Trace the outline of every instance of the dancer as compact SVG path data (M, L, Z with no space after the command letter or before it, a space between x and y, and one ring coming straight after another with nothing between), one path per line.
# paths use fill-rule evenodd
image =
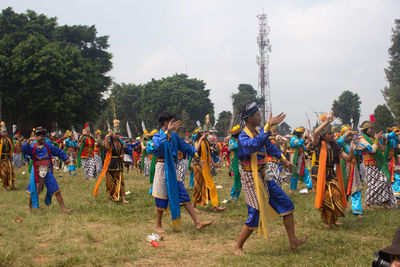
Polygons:
M353 141L351 144L349 153L344 152L335 141L333 129L330 124L334 119L332 110L328 115L324 116L321 123L314 132L312 143L310 147L315 153L316 157L318 160L318 170L315 202L314 206L320 210L322 222L325 227L329 227L333 225L341 225L343 224L336 219L339 217L345 217L344 211L347 206L340 163L340 157L347 161L351 161L356 147ZM336 166L336 174L335 171L335 164Z
M41 127L36 127L34 136L29 138L28 141L23 144L22 149L23 153L30 156L33 162L33 167L30 174L30 182L26 190L29 195L30 193L30 208L35 209L39 208L38 196L43 190L46 184L47 191L45 199L45 205L51 205L52 196L55 195L62 211L66 213L72 212L72 209L67 209L64 204L63 198L56 180L53 173L53 169L52 156L56 156L67 164L69 160L67 155L60 149L50 144L45 143L47 130Z
M97 180L102 171L104 158L104 153L103 142L101 136L101 129L100 131L99 129L95 131L94 138L95 143L94 146L94 167L95 165L94 174Z
M68 156L69 160L69 164L67 166L65 162L64 163L64 172L69 172L69 174L75 176L77 175L76 164L76 158L75 154L77 149L79 145L78 144L73 138L71 133L68 129L65 134L64 147L64 151Z
M242 108L242 119L245 121L246 127L240 134L238 139L239 147L238 157L241 163L240 168L242 186L247 205L249 217L241 231L233 252L237 255L243 254L243 245L255 229L259 229L259 235L267 236L267 211L269 216L274 211L278 213L282 217L289 240L290 248L295 249L300 245L306 242L307 237L300 239L296 237L294 225L294 205L292 201L270 176L265 177L265 168L267 167L265 157L266 154L273 155L278 158L282 157L280 151L270 142L269 137L270 136L269 127L278 124L283 121L286 115L282 113L275 117L270 116L267 124L259 132L256 128L261 124L261 116L257 103L253 102ZM282 164L290 169L291 163L286 161Z
M290 146L292 149L293 154L292 158L292 162L295 167L292 172L290 184L290 191L296 191L297 187L298 177L302 178L308 190L310 190L314 187L310 176L309 171L305 164L306 157L305 159L305 154L309 131L305 134L305 138L302 138L305 131L304 127L300 126L293 131L293 136L290 142Z
M192 161L194 172L194 181L193 204L194 206L198 205L203 206L208 204L208 200L210 199L214 211L222 211L226 208L218 206L219 203L218 198L218 194L215 183L212 177L211 170L211 166L215 164L211 156L210 144L208 140L209 133L209 129L201 129L197 135L194 143L196 148L197 147L201 148L198 151L199 157L195 159L192 159Z
M12 163L14 167L18 169L22 167L25 163L22 156L21 150L23 138L19 133L17 133L14 135L13 146L13 154Z
M90 179L96 179L95 166L94 155L94 151L95 141L91 135L90 130L90 128L86 122L85 127L82 131L82 134L79 139L80 145L80 147L77 158L77 168L83 167L84 173L84 178L85 180Z
M375 128L374 123L375 119L372 115L369 121L364 121L359 128L362 130L362 136L360 140L361 149L364 151L364 164L366 168L366 178L368 186L366 193L366 204L369 210L371 205L383 206L388 209L396 206L396 202L390 180L390 172L382 151L385 151L384 146L380 142L383 132L375 133Z
M120 121L114 118L114 131L109 133L105 138L104 145L107 152L102 172L99 177L93 193L96 197L98 194L98 190L102 179L105 174L106 176L106 192L109 198L117 203L121 199L123 203L130 203L125 197L125 189L123 171L123 145L120 139L119 123Z
M14 168L12 163L13 155L13 144L11 140L7 137L8 133L4 122L0 122L0 136L1 134L0 141L0 177L3 183L4 191L11 190L15 190L15 182L16 178L15 177Z
M153 136L154 150L154 154L157 158L157 162L155 167L155 171L152 194L155 198L156 210L156 232L161 235L167 234L162 227L162 216L169 202L172 219L172 226L180 225L180 205L183 205L193 220L198 230L210 225L213 221L200 221L196 214L193 206L190 202L190 198L182 182L176 177L176 162L177 152L181 151L193 157L197 150L182 140L176 133L182 124L179 120L175 120L175 115L170 113L162 113L159 118L159 122L162 127L159 132ZM199 150L199 144L195 147Z
M227 161L230 163L230 169L232 169L234 181L229 200L236 200L239 198L242 186L241 183L240 179L239 164L237 156L238 150L238 143L237 141L240 133L242 129L241 129L240 125L235 125L230 132L231 136L230 140L229 141L229 152L231 156L231 159Z
M395 124L388 128L388 133L385 135L387 139L387 143L384 155L389 168L392 187L395 197L400 201L400 163L398 158L399 138L398 134L400 130L400 128Z

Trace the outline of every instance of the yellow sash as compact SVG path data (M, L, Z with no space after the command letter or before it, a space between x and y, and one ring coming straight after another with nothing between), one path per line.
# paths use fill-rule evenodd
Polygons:
M9 154L11 159L13 156L13 144L9 138L7 136L6 138L7 140L10 144L10 149ZM0 138L0 155L2 154L3 142L3 138Z
M257 156L257 152L250 154L251 165L252 169L252 173L256 191L257 193L257 197L259 205L259 211L260 213L258 230L259 228L258 237L262 234L265 239L267 236L267 221L268 217L271 218L277 215L276 211L269 205L269 196L267 191L264 186L262 179L258 176ZM251 132L246 126L244 130L247 135L251 138L255 138ZM257 131L256 129L257 133L260 133Z
M207 141L202 141L201 144L201 159L204 163L204 165L202 169L202 174L204 178L206 185L206 186L209 190L210 197L211 201L213 207L216 207L218 204L218 195L216 187L210 172L211 160L211 154L209 146L207 147L205 143Z

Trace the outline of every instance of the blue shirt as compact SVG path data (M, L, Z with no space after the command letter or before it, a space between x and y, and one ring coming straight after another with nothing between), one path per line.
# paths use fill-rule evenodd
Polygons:
M281 153L279 149L269 140L270 132L264 133L264 129L262 128L259 134L254 138L249 137L243 130L238 137L239 148L238 157L239 160L244 160L249 161L251 153L259 152L263 153L267 152L268 155L275 157L279 159L281 158ZM257 154L257 159L261 159L265 158L265 155Z
M146 149L147 154L152 154L154 153L154 149L153 142L152 140L149 140L147 144Z
M235 138L231 138L229 141L229 152L236 151L237 153L238 149L238 144Z
M47 145L50 150L51 156L55 156L59 158L64 161L68 160L68 156L64 153L64 151L52 145L48 144ZM35 151L35 152L37 156L41 159L49 159L48 151L45 145L41 148L40 149L37 145ZM33 150L34 144L30 145L26 142L22 146L21 150L24 154L29 155L32 159L33 157Z
M172 154L175 159L177 159L178 150L193 157L196 152L197 152L195 148L192 146L188 144L178 136L175 132L171 132L170 134L170 138L168 141L168 136L161 128L160 131L153 136L154 151L154 155L161 158L164 158L164 151L163 146L165 142L168 142Z

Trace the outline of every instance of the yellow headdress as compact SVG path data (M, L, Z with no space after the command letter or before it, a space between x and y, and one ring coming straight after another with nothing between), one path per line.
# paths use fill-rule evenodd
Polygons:
M233 133L233 135L238 133L241 132L241 128L240 125L235 125L230 132L232 135Z
M305 128L303 126L299 126L301 127L297 127L294 131L296 132L303 133L305 132Z
M340 132L341 137L345 132L350 131L352 130L351 126L347 125L343 125Z
M153 129L150 133L147 134L148 138L149 137L155 136L153 135L159 132L158 131L157 129Z
M119 133L120 131L120 126L119 128L120 122L118 119L114 119L113 121L114 129L114 133Z
M102 134L100 133L102 133L100 129L97 129L94 134L94 137L96 137L100 135Z
M373 127L374 127L374 121L365 121L360 125L360 129L363 130Z

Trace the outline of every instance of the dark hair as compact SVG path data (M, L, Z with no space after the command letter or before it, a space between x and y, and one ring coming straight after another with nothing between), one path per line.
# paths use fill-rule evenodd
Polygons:
M299 132L294 130L293 133L293 135L297 136L299 138L305 133L303 132Z
M232 134L232 137L237 138L238 138L238 137L240 134L240 132L239 132L235 134Z
M166 121L170 121L171 119L175 119L176 117L176 115L172 113L167 112L163 112L159 117L158 120L161 125L163 125Z

